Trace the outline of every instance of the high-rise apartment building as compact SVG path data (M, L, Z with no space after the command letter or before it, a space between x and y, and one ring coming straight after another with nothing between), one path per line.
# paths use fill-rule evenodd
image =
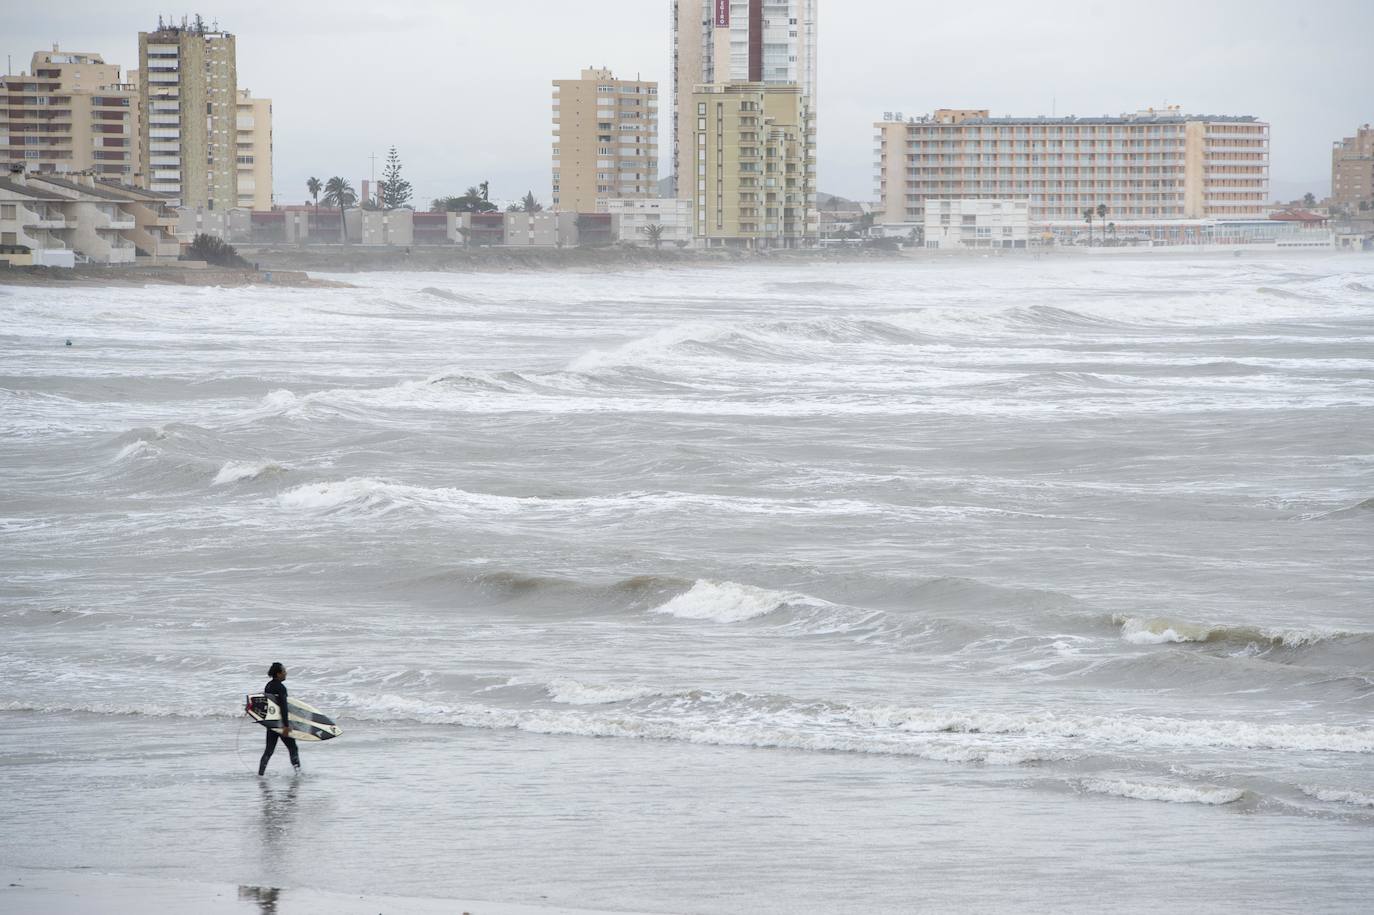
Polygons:
M236 145L237 191L237 206L257 210L270 210L272 206L273 170L272 104L270 99L253 98L249 89L241 89L237 95Z
M192 24L160 25L155 32L139 32L139 92L141 105L143 172L148 189L172 196L180 205L226 209L237 206L237 94L235 37L230 33L209 29L198 19Z
M1357 129L1355 136L1346 138L1334 144L1332 154L1332 204L1358 212L1363 201L1367 212L1374 203L1374 129L1368 123Z
M1032 226L1079 223L1086 208L1107 205L1107 219L1115 222L1261 218L1268 197L1269 125L1250 116L1193 116L1171 108L1103 118L989 117L988 110L937 110L933 115L904 120L890 116L876 124L877 160L876 191L880 199L880 221L889 224L922 224L927 201L934 199L1026 199Z
M733 82L702 85L689 97L693 119L689 143L694 152L690 178L680 175L679 188L692 194L694 235L704 246L762 248L804 246L816 237L819 219L814 207L814 173L815 151L811 130L811 114L802 88L795 84L773 85Z
M656 82L616 79L609 69L585 69L578 80L554 80L553 99L554 139L552 161L552 204L555 209L585 213L605 211L605 201L618 198L643 198L657 196L658 162L657 121L658 98Z
M45 173L88 171L119 181L131 182L138 167L138 112L136 87L121 81L119 66L105 63L99 54L61 51L56 44L50 52L34 52L29 72L0 78L0 163L23 163L28 171Z
M698 86L715 83L744 82L771 84L794 84L800 87L803 102L811 114L811 130L815 129L816 94L817 0L673 0L673 177L691 175L695 155L690 143L696 120L691 99ZM686 200L692 196L690 180L678 180L678 196Z

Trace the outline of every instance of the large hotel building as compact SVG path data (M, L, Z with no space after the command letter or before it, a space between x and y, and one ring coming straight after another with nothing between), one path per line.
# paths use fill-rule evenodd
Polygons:
M1106 205L1108 221L1178 227L1191 221L1262 218L1269 187L1269 124L1248 116L1193 116L1172 107L1113 117L990 117L987 110L937 110L933 115L904 120L891 116L877 123L877 193L880 199L880 221L892 225L922 225L927 201L963 199L1026 200L1033 230L1082 225L1084 209Z
M195 25L161 26L154 32L139 32L139 63L138 79L145 181L150 190L168 195L179 205L228 210L239 205L237 186L237 135L238 103L235 38L231 33L206 29L197 21Z
M811 139L814 144L814 118L817 80L816 61L818 0L672 0L673 105L673 172L679 197L686 200L692 196L691 182L681 179L694 171L695 155L691 142L697 119L692 97L699 85L735 82L796 85L800 87L803 104L811 111Z
M555 209L582 213L605 212L607 200L649 198L658 196L658 98L656 82L616 79L609 69L585 69L578 80L555 80L553 94L552 204Z
M139 169L137 88L121 80L119 66L105 63L99 54L61 51L56 45L50 52L34 52L29 72L0 78L0 163L24 165L29 172L59 173L89 170L106 179L130 183Z

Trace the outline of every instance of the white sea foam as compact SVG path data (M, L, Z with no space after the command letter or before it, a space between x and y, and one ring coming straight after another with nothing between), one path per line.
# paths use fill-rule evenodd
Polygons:
M1347 804L1361 807L1374 808L1374 793L1320 787L1305 785L1300 787L1304 794L1323 802Z
M242 714L242 709L232 706L190 708L183 703L175 706L166 702L151 701L141 704L128 704L97 702L85 702L77 703L55 702L47 703L24 700L0 701L0 711L32 712L42 714L92 714L118 716L213 718L231 718Z
M256 479L268 474L284 472L288 469L283 465L271 461L259 462L237 462L231 461L224 464L214 479L212 485L220 485Z
M691 589L654 608L651 612L674 616L682 619L709 620L725 623L739 622L767 615L789 605L817 607L828 606L826 602L800 594L772 590L726 581L697 580Z
M374 694L359 698L349 709L350 718L388 721L401 717L423 723L494 729L514 729L537 734L679 741L703 745L790 749L807 751L864 753L913 757L943 762L1011 766L1075 758L1073 753L1040 747L1015 747L948 739L915 739L910 736L859 734L838 730L810 729L799 726L751 719L727 720L711 714L682 718L661 718L629 716L608 710L571 709L567 710L511 709L431 702L387 694Z
M330 511L348 507L365 510L386 510L405 505L427 508L444 508L493 512L510 512L519 510L523 499L470 492L455 488L427 488L367 478L352 479L304 484L276 496L278 504L288 509Z
M1177 803L1189 803L1211 805L1222 805L1232 803L1243 798L1246 793L1244 789L1213 785L1190 785L1167 783L1128 781L1124 779L1088 778L1078 782L1079 786L1089 792L1119 797Z
M1148 717L1064 716L1053 714L1018 714L991 712L950 712L894 707L855 708L844 713L861 724L918 732L979 733L1076 740L1085 745L1222 748L1374 753L1374 728L1313 724L1261 724L1243 721Z
M148 441L139 439L124 446L117 454L115 460L120 462L140 457L153 456L159 453L158 449Z
M792 500L757 498L738 498L699 493L634 491L582 498L561 498L538 496L508 496L476 492L450 487L425 487L370 478L352 478L341 481L328 481L305 484L280 494L277 501L285 508L328 511L348 507L367 510L406 506L464 514L473 512L507 514L525 511L562 512L585 518L599 513L619 521L631 513L682 512L707 512L769 516L798 515L875 514L883 509L873 503L842 499Z
M629 685L592 685L568 678L562 678L548 683L546 690L554 702L573 705L601 705L662 696L664 692L650 687Z

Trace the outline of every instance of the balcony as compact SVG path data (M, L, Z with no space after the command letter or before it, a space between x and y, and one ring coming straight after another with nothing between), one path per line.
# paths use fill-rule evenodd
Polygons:
M43 229L63 229L68 227L67 220L62 212L54 208L43 206L39 206L34 209L22 206L22 224L27 227L31 227Z

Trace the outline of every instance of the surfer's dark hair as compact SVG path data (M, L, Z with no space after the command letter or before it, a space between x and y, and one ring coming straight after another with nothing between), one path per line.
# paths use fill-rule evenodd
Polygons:
M278 661L272 663L268 672L269 677L275 677L284 670L284 665Z

